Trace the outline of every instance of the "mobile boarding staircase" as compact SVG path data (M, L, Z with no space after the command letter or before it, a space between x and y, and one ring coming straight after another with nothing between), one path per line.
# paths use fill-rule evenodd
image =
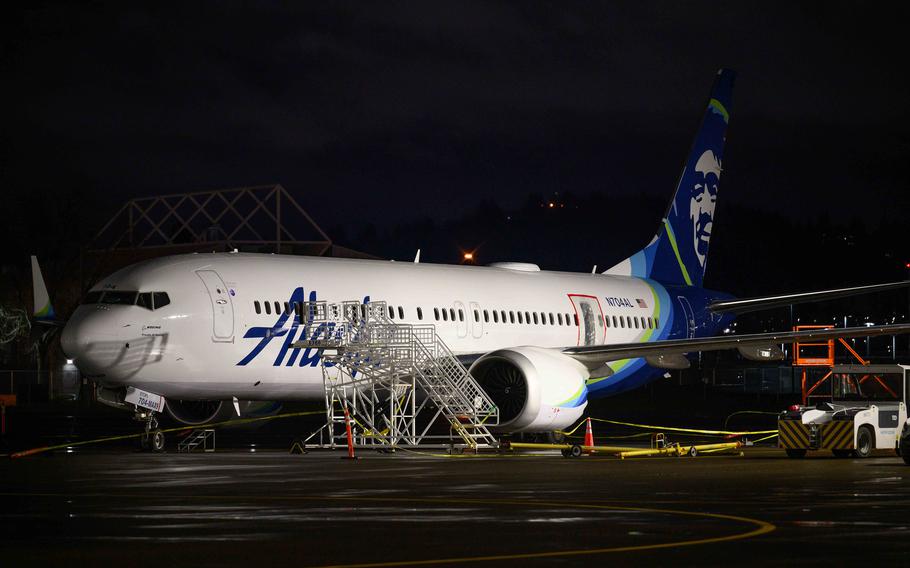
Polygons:
M320 447L334 447L346 444L345 409L349 413L355 445L383 450L414 447L434 443L474 451L481 447L498 448L498 442L488 428L499 423L499 410L465 367L438 336L433 325L416 325L396 323L387 317L385 302L351 303L304 302L299 314L304 331L291 347L320 350L325 393L327 423L304 441L304 446L318 434ZM440 432L443 419L448 426L448 432Z

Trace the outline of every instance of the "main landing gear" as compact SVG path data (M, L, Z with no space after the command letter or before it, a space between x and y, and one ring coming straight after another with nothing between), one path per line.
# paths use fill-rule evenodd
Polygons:
M140 439L140 447L144 450L159 453L164 451L165 447L165 436L159 427L155 412L147 411L137 412L134 417L138 421L145 422L145 430Z

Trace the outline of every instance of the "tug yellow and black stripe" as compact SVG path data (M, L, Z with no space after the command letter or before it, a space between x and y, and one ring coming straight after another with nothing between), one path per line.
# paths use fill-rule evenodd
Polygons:
M779 445L781 448L792 449L805 449L810 448L810 432L809 427L798 420L778 420Z
M820 435L821 439L820 448L836 450L845 450L854 448L854 424L851 419L846 421L834 421L824 425L820 429Z

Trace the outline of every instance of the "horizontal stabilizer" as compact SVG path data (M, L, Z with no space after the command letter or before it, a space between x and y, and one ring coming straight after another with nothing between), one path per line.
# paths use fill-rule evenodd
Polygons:
M645 343L631 343L607 345L570 347L563 349L563 352L589 367L602 362L643 357L650 357L752 347L768 347L779 344L789 344L808 341L825 341L833 339L842 338L905 334L910 333L910 323L878 326L824 329L740 335L733 335L699 338L657 341Z
M816 302L858 295L882 292L902 288L910 287L910 280L898 282L801 293L742 299L715 301L707 306L713 312L739 314L796 304Z

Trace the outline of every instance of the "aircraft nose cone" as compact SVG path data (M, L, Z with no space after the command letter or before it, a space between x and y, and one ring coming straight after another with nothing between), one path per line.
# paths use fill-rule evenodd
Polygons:
M60 339L61 347L66 358L75 360L83 352L84 342L79 331L79 322L72 318L64 327Z
M66 357L74 360L74 364L84 373L93 374L105 373L114 358L108 351L112 351L112 346L121 344L112 333L106 313L102 310L94 310L90 307L80 307L65 326L61 335L61 347Z

